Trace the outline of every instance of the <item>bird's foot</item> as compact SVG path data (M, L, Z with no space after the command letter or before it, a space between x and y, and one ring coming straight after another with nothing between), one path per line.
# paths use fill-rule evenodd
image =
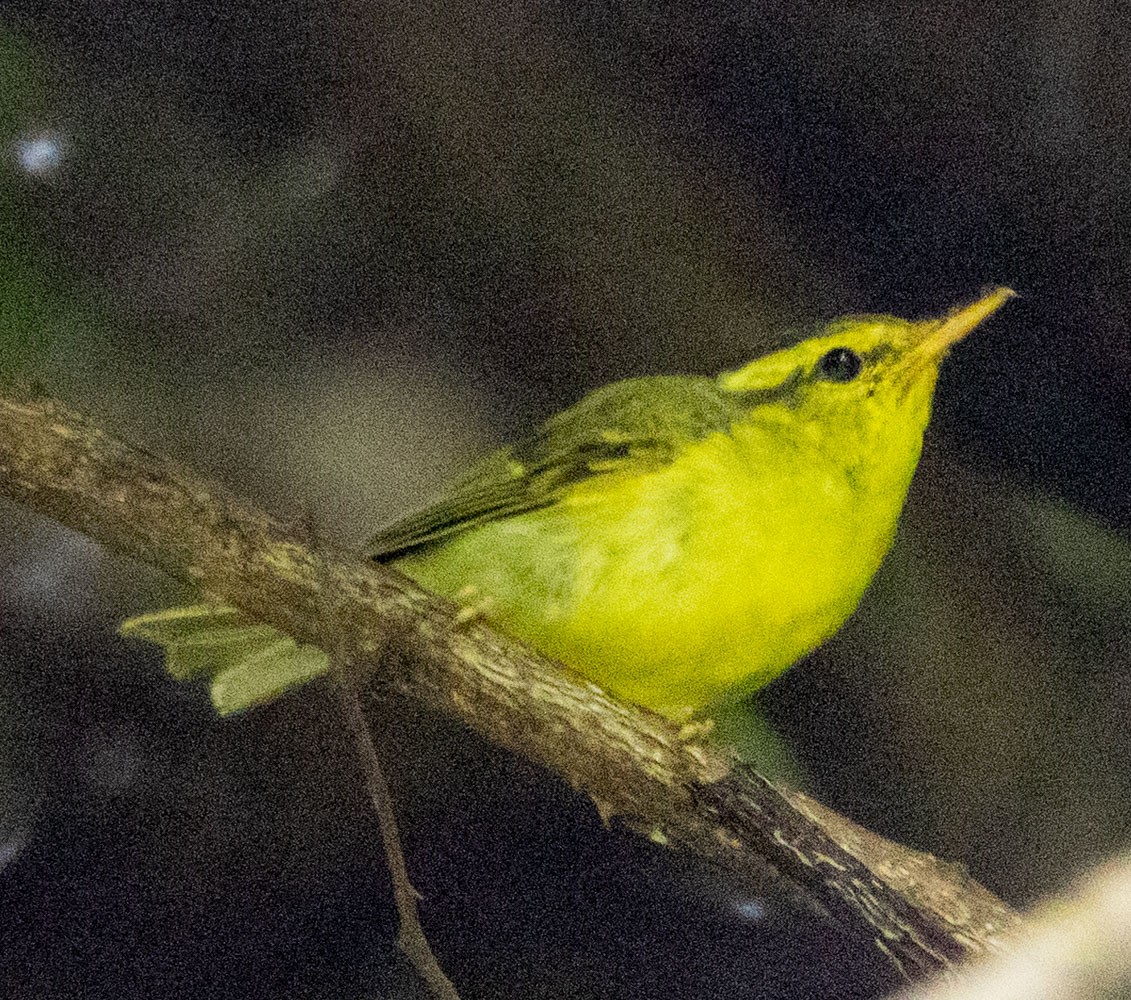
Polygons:
M454 621L457 626L461 626L486 620L489 616L494 607L494 600L491 596L481 593L478 588L473 585L467 585L457 592L454 599L460 604Z

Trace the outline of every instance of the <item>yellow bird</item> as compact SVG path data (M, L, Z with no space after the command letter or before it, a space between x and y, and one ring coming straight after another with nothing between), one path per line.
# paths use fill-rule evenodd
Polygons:
M480 461L425 509L382 530L367 550L431 590L456 600L469 594L488 619L614 693L679 721L703 713L766 685L835 632L853 612L890 546L919 456L941 362L950 348L1013 296L1011 289L999 288L940 319L914 322L876 314L835 319L817 336L713 378L660 376L627 380L601 388L552 418L525 439ZM209 675L214 703L222 713L244 708L329 669L326 654L242 617L235 608L203 604L144 615L123 623L122 631L163 645L175 676Z

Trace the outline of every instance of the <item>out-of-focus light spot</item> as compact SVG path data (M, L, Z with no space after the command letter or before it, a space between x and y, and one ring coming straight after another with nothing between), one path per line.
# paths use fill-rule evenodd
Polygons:
M30 830L27 826L23 825L0 833L0 870L17 859L28 843Z
M0 568L0 591L9 607L38 610L66 620L88 615L93 600L97 597L96 578L105 556L96 543L82 536L51 526L34 534L30 530L21 537L22 544L10 546L16 551L6 552L8 564Z
M55 133L42 133L35 136L17 138L13 144L14 157L19 168L31 176L43 178L49 177L55 173L61 165L65 154L65 143L62 137Z
M752 923L759 923L766 919L767 913L766 907L761 900L754 898L737 899L733 904L735 914L740 919Z

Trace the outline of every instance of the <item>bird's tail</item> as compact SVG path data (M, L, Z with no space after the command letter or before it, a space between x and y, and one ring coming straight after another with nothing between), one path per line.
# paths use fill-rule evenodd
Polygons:
M229 714L272 699L286 690L329 671L329 657L315 646L300 644L275 628L250 620L229 605L199 604L170 608L132 618L122 623L119 630L122 635L155 643L164 650L167 671L177 680L200 678L208 680L213 704L220 714Z

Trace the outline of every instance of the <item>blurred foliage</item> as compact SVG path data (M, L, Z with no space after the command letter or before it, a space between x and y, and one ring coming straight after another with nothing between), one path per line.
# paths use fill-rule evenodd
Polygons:
M926 316L1001 280L1023 296L946 365L922 467L896 548L850 626L758 701L821 796L884 833L952 858L1017 903L1060 886L1128 840L1130 520L1127 435L1131 122L1125 113L1131 28L1115 6L921 4L836 9L803 5L526 3L515 6L278 3L268 19L256 5L55 5L19 0L0 23L0 369L40 380L132 439L173 454L335 539L362 539L488 447L610 379L653 371L709 371L738 364L822 316L865 309ZM227 725L213 720L203 694L168 684L153 659L113 637L118 618L181 596L158 578L12 509L0 556L2 694L0 914L0 993L7 995L410 996L413 981L393 959L391 911L354 765L319 686ZM760 895L602 827L586 803L537 772L408 705L375 703L429 932L449 970L470 996L873 996L884 974L872 958Z

